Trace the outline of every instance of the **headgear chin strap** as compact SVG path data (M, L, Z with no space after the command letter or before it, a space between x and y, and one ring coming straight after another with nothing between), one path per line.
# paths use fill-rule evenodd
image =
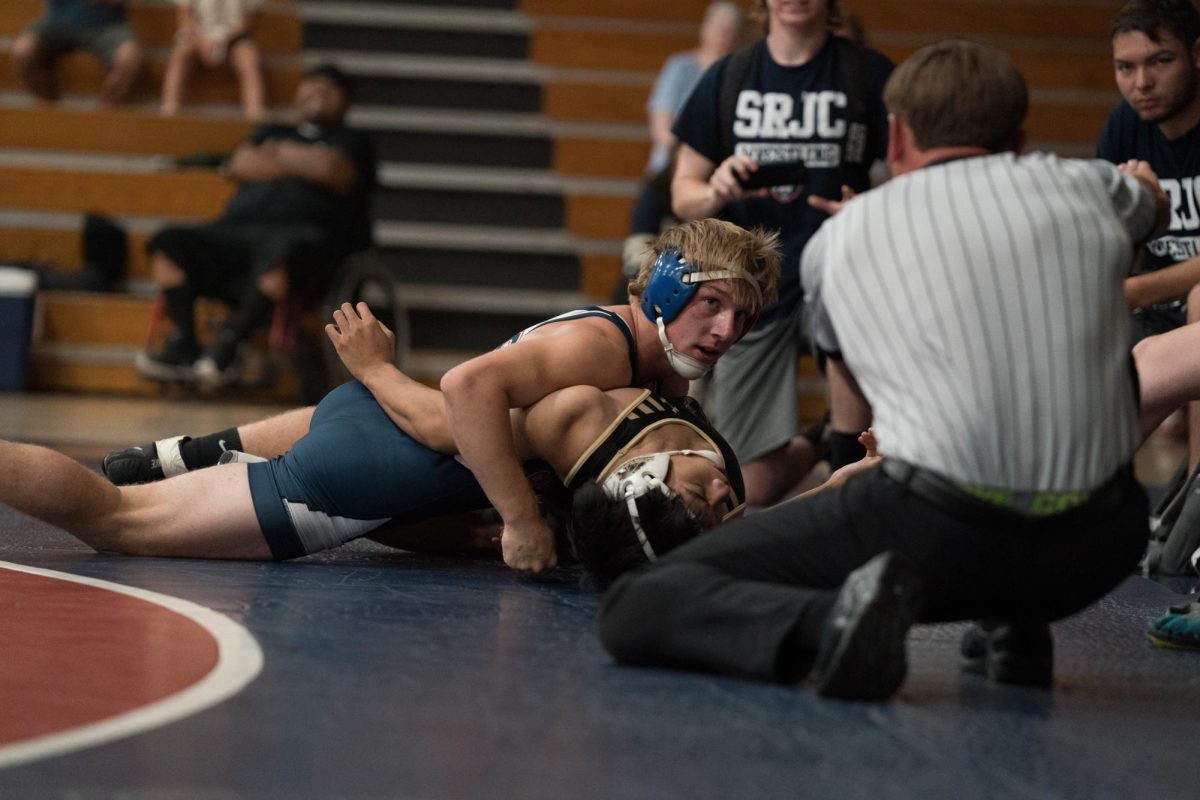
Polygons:
M648 319L657 324L659 339L666 353L668 361L675 372L688 380L697 380L711 371L712 366L676 351L666 335L665 326L675 319L696 293L699 283L706 281L738 278L749 280L746 275L729 268L701 272L688 262L678 248L668 248L659 254L641 298L642 308Z
M659 316L657 320L658 337L663 347L669 363L673 370L681 376L690 381L702 378L711 370L712 366L677 351L667 337L663 318Z
M636 499L652 491L659 491L669 499L678 496L664 483L670 467L670 457L676 454L701 456L724 470L724 459L716 451L683 449L636 456L627 460L617 467L602 484L603 491L611 497L625 500L633 528L644 553L650 561L657 560L657 555L642 525Z

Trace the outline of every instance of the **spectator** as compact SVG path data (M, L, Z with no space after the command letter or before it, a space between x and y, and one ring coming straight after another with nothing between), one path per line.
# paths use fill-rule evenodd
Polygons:
M12 48L13 60L25 85L37 97L48 101L57 100L59 93L53 67L61 56L78 49L87 50L102 61L107 73L99 92L102 103L114 103L126 97L132 88L140 71L143 59L143 51L126 19L126 3L121 0L45 0L43 16L18 37Z
M265 92L259 47L254 37L254 24L263 0L174 0L178 5L178 29L164 76L161 112L168 116L177 114L190 76L197 63L206 68L216 68L228 62L237 75L244 116L251 121L260 121L264 114Z
M369 136L343 126L353 92L348 77L333 65L323 65L306 72L298 86L294 102L301 122L294 126L269 124L258 127L234 153L227 168L239 187L219 218L202 226L165 228L153 236L148 244L153 279L164 296L166 315L175 326L159 353L140 353L136 365L146 378L165 381L194 380L203 388L214 388L237 379L237 351L248 335L262 324L273 306L291 291L314 295L347 254L370 244L367 199L375 177L375 151ZM210 348L200 354L194 320L194 301L200 296L217 298L230 305L231 315Z
M743 21L742 7L733 2L714 2L707 9L701 23L698 46L694 49L674 54L667 59L657 77L646 107L652 144L651 154L646 169L647 175L655 175L667 167L670 153L676 142L671 129L678 113L702 75L712 64L729 54L738 45Z
M838 351L875 411L874 433L882 455L837 488L742 518L676 549L649 568L619 578L603 601L600 636L613 655L628 663L683 666L763 679L795 682L814 670L820 694L851 699L885 700L898 689L906 674L905 640L912 621L995 620L970 630L963 653L998 680L1046 686L1052 682L1053 645L1048 624L1092 603L1129 576L1146 544L1146 497L1131 472L1139 419L1120 281L1132 271L1133 244L1148 240L1167 219L1167 200L1145 162L1123 166L1018 154L1028 102L1026 84L1006 54L985 45L952 40L924 47L898 68L887 83L890 182L850 202L809 241L801 267L820 347ZM1080 297L1087 304L1075 313L1061 313Z
M870 165L885 152L886 124L880 93L892 65L884 56L830 35L830 27L838 22L836 0L797 4L774 0L759 0L758 9L767 23L766 38L714 65L703 77L680 114L673 131L682 142L672 185L672 208L683 220L717 215L748 228L757 225L782 232L783 268L779 302L716 368L708 395L714 418L742 460L749 504L763 506L779 500L803 478L817 456L812 442L800 435L795 367L802 350L801 294L796 266L802 248L828 215L814 203L819 198L840 197L845 185L859 191L868 187ZM835 468L859 459L863 452L857 435L869 425L869 411L845 385L839 365L829 366L832 415L831 460ZM767 188L744 189L741 182L766 164L804 171Z
M671 130L676 116L704 71L732 51L740 39L744 17L741 7L736 3L722 1L709 5L701 22L698 47L669 57L658 74L646 107L652 148L646 170L646 180L635 202L631 220L630 236L626 240L623 256L623 280L614 295L614 301L623 300L625 284L637 274L644 253L654 238L674 222L671 212L670 185L677 142Z
M1124 99L1110 115L1098 143L1097 156L1117 164L1133 158L1149 162L1173 202L1171 225L1165 235L1149 243L1141 255L1138 273L1125 281L1125 296L1134 314L1136 340L1200 320L1200 196L1195 178L1200 175L1200 14L1191 0L1133 0L1122 7L1112 23L1112 48L1116 83ZM1188 404L1189 474L1200 464L1200 403ZM1173 483L1183 489L1188 483L1180 479Z

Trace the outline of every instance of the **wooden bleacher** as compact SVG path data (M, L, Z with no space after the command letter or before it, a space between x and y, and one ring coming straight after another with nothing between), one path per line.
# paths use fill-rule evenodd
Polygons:
M0 103L0 261L44 260L74 268L81 262L74 216L93 209L142 223L131 228L130 279L145 281L147 270L142 248L151 222L207 219L219 211L233 187L214 171L162 168L162 162L190 153L231 150L249 130L236 116L237 85L230 71L199 72L190 89L184 116L167 120L154 113L167 49L174 31L174 7L163 0L134 0L130 19L149 50L148 67L130 104L116 109L81 108L79 102L53 106L16 102ZM515 10L528 21L527 62L540 72L540 114L551 132L551 172L577 185L563 196L563 234L592 245L579 254L578 291L595 299L607 296L619 271L618 249L649 148L644 132L644 103L655 73L668 54L690 47L707 0L515 0ZM970 35L1008 48L1034 91L1028 126L1032 144L1074 155L1087 154L1115 98L1106 36L1112 4L1079 0L1041 3L994 0L841 0L863 19L873 46L898 61L923 44L945 35ZM155 392L134 375L127 355L143 343L150 300L144 291L115 295L43 296L42 323L31 369L32 387L90 391ZM263 14L257 33L265 51L269 99L275 110L286 111L302 68L304 27L295 5L275 1ZM66 95L93 98L102 76L96 62L78 53L64 60L59 71ZM10 41L41 11L39 0L10 0L0 4L0 41ZM469 290L441 302L435 289L412 290L431 307L469 312ZM5 44L0 44L0 95L20 93ZM592 179L626 184L630 189L593 191ZM806 416L819 412L819 390L806 397ZM78 164L80 155L96 157L95 163ZM31 163L19 156L38 153Z

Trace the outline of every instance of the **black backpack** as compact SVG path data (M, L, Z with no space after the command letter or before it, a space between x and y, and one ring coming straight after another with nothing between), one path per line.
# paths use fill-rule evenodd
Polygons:
M1200 470L1188 475L1186 461L1172 481L1166 497L1157 511L1158 522L1151 532L1149 546L1144 562L1145 571L1149 574L1184 575L1200 572L1200 477Z

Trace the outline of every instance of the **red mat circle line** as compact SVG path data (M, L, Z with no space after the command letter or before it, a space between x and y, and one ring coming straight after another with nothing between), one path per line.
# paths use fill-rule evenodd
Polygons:
M253 635L245 628L225 615L190 601L151 591L102 580L0 560L0 568L22 573L89 586L151 603L190 620L204 629L216 642L218 653L216 665L197 681L183 689L163 698L94 722L0 746L0 769L102 744L162 726L209 708L237 694L261 672L263 661L262 651Z

